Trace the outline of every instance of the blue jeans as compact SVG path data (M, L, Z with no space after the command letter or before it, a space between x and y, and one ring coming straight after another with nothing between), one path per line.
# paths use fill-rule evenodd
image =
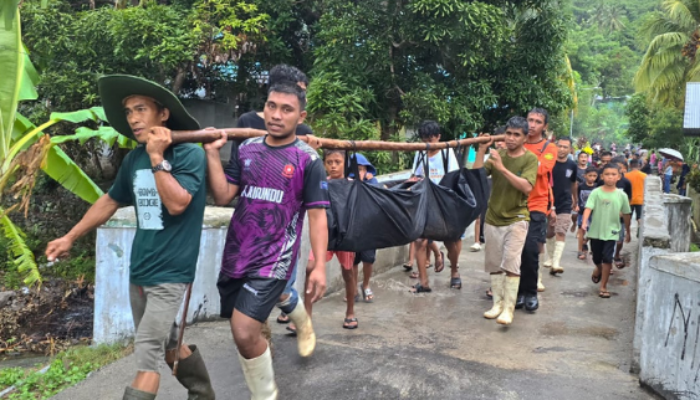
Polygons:
M283 295L289 295L288 299L282 303L278 303L276 307L280 308L286 315L292 312L296 306L299 300L299 296L298 293L294 287L296 280L298 261L298 257L292 268L291 278L288 280L283 292Z
M664 184L663 189L664 193L670 193L671 191L671 183L672 175L664 175Z

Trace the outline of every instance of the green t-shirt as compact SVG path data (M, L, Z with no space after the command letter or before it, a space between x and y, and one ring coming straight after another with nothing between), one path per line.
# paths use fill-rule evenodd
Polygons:
M140 286L150 286L165 283L189 283L194 280L202 227L206 196L205 174L206 170L206 162L204 150L195 144L178 144L167 149L163 157L172 165L172 174L182 187L192 195L192 200L183 213L175 216L169 214L158 193L150 159L144 146L140 146L130 152L125 158L114 183L108 193L111 198L121 204L134 206L137 218L137 229L132 246L130 263L130 283Z
M529 213L527 205L528 195L515 188L503 175L502 173L493 168L491 163L485 161L485 167L487 174L491 175L492 179L491 195L488 204L486 215L486 223L495 226L506 226L521 221L529 221ZM534 187L537 176L538 162L537 156L527 150L522 156L513 158L508 155L506 150L498 150L505 168L519 177L526 179Z
M592 210L592 215L589 230L587 234L587 238L602 240L619 240L619 233L622 228L620 221L620 214L630 214L631 212L628 197L622 190L618 189L612 192L603 191L602 186L592 191L586 203L585 208Z

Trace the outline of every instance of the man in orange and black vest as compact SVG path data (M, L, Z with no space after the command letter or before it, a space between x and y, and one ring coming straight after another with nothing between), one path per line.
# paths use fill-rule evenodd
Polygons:
M528 198L528 209L530 213L530 221L526 240L521 257L521 277L519 293L516 304L517 309L524 307L529 311L534 311L539 307L537 287L539 268L539 255L543 252L546 241L547 223L548 214L553 221L556 217L556 212L553 205L553 197L551 187L551 175L556 162L558 149L555 144L548 140L545 133L549 122L548 112L542 108L533 108L528 114L527 120L529 128L527 141L524 146L538 157L539 162L536 182Z

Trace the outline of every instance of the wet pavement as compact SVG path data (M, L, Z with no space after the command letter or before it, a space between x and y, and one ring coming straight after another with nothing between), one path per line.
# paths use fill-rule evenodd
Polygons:
M433 293L414 295L407 290L414 281L399 267L374 278L375 303L355 306L360 328L353 330L342 329L345 306L343 292L330 295L314 307L314 322L318 338L317 352L308 360L297 356L295 339L285 334L284 326L272 322L276 376L281 399L502 399L506 400L533 399L619 399L640 400L656 398L639 387L637 377L629 373L632 350L636 272L633 267L615 271L609 286L613 298L601 300L590 276L593 267L589 258L586 262L577 260L575 238L570 233L562 263L566 271L561 277L544 276L546 291L542 293L540 309L533 313L517 310L513 325L505 328L481 316L492 304L483 294L489 285L489 277L483 270L483 252L469 253L467 241L460 261L463 290L449 290L449 267L439 274L429 271ZM205 358L219 399L248 399L249 395L238 362L227 322L201 323L186 330L186 342L199 344ZM82 383L59 394L55 399L120 399L124 388L133 378L133 355L95 373ZM186 393L164 366L159 399L186 399ZM637 249L634 239L625 250Z

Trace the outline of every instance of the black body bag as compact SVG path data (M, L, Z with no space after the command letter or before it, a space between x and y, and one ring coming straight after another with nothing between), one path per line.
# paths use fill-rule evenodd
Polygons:
M421 207L426 207L422 198L428 185L417 185L409 190L398 188L389 189L371 185L358 179L352 180L340 179L328 181L329 194L331 206L327 212L329 232L328 250L352 251L354 252L405 245L420 237L424 226L426 213ZM359 177L356 158L353 153L346 164L355 177Z
M487 205L488 199L487 194L488 188L484 169L473 170L464 168L460 165L459 169L445 174L438 185L428 179L424 179L426 190L423 200L427 203L423 208L426 213L426 224L420 237L432 240L441 241L456 241L460 240L467 227L480 216ZM447 152L442 151L444 170L448 169L448 159ZM426 171L429 171L427 155L423 154L420 162L424 163Z

